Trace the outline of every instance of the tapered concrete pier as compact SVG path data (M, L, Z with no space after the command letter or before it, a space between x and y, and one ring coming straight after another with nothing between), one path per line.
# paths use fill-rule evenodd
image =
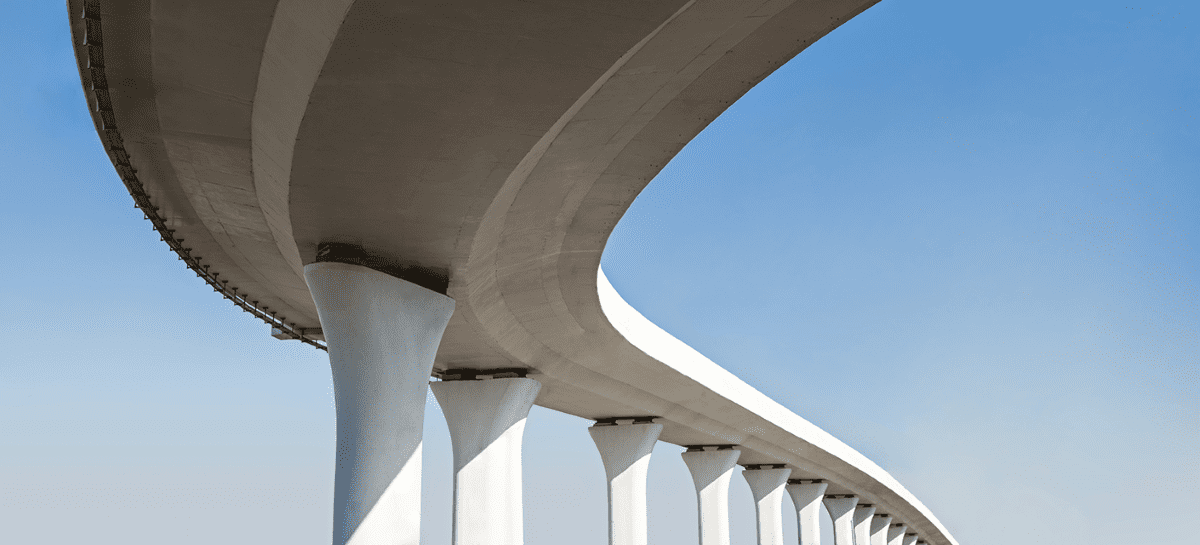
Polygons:
M842 495L844 496L826 496L823 501L825 506L831 517L833 525L834 545L855 545L854 527L855 509L858 502L858 497Z
M743 471L743 475L750 487L755 502L758 545L784 545L782 503L788 478L791 473L791 469L780 467L765 466L767 467L751 466Z
M536 380L520 377L435 382L431 386L448 424L452 443L454 463L454 483L452 540L455 545L523 545L522 464L522 440L528 413L541 387Z
M607 479L609 545L647 545L647 532L646 482L651 453L663 428L661 424L650 422L637 423L634 419L614 419L612 424L597 424L588 430L600 453Z
M870 545L887 545L888 537L888 531L892 521L892 517L886 514L876 513L871 520L870 527Z
M791 497L797 513L798 535L800 545L820 545L820 532L819 519L821 503L828 485L828 483L810 480L791 480L786 486L786 490Z
M440 340L455 306L449 297L363 266L326 262L307 265L303 270L323 325L332 370L337 422L337 463L335 471L333 545L418 545L420 540L422 431L428 381Z
M729 545L729 485L740 451L730 448L702 447L698 449L689 448L682 456L692 476L697 493L698 511L699 541L700 545Z
M854 531L854 543L861 545L870 545L871 527L872 521L877 508L869 504L858 505L855 510L853 519Z

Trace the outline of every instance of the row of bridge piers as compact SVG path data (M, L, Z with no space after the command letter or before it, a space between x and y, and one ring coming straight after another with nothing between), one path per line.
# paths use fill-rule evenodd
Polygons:
M427 390L431 389L446 417L453 448L453 544L520 545L523 541L522 478L522 441L527 415L542 385L518 369L446 371L440 381L429 381L437 348L455 307L450 297L360 265L321 261L305 267L305 276L319 313L332 368L337 416L337 438L333 545L417 545L420 540L422 439ZM833 521L835 545L919 545L918 536L852 495L826 495L828 482L790 479L791 471L782 464L746 465L742 473L750 487L756 505L758 544L783 545L783 496L789 494L797 511L800 545L820 544L819 513L823 502ZM610 545L645 545L647 541L646 483L650 456L664 426L650 417L614 417L599 420L589 431L601 455L608 483ZM681 454L693 478L698 499L700 545L729 545L729 485L741 452L733 445L694 445Z

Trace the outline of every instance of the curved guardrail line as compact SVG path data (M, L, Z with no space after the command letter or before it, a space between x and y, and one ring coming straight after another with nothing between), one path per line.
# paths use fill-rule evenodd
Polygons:
M325 345L306 334L305 328L299 328L285 317L258 306L256 301L237 288L228 286L229 281L219 279L220 273L209 271L210 266L201 264L202 257L192 255L191 249L183 245L185 240L174 236L174 232L151 200L132 165L116 122L104 67L103 29L98 0L84 0L81 15L84 21L84 34L82 41L87 59L77 57L77 62L85 87L92 90L96 106L89 108L100 137L119 177L134 200L134 204L152 224L153 229L185 265L217 292L243 310L255 316L285 335L321 350L328 351Z

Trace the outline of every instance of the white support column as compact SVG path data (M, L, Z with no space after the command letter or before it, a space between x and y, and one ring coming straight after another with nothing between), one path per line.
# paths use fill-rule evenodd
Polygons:
M779 465L773 466L749 466L743 471L743 475L750 487L755 503L757 520L758 545L784 545L783 530L782 502L788 478L792 470Z
M854 537L855 545L870 545L871 525L876 509L872 504L864 504L857 507L854 514L853 525L854 523Z
M797 517L799 540L799 545L820 545L820 532L819 521L820 505L829 484L816 480L797 480L793 479L786 485L786 489L791 497L797 512Z
M305 265L305 277L316 306L329 352L336 406L337 440L332 544L337 545L417 545L420 539L421 485L421 460L424 411L428 381L438 345L455 306L449 297L363 266L324 262Z
M894 523L889 530L888 535L888 545L902 545L907 531L907 526L903 524Z
M663 428L661 423L627 423L630 419L616 420L616 425L594 425L588 430L600 453L605 470L608 483L609 545L646 545L648 540L647 533L647 498L646 493L648 466L653 449Z
M740 451L731 448L724 450L687 450L682 456L693 478L698 498L699 545L729 545L729 518L728 514L729 484Z
M871 525L870 545L887 545L888 530L891 524L892 517L886 514L878 513L872 518Z
M452 441L454 468L454 485L452 541L455 545L521 545L523 540L522 471L522 439L528 413L541 387L538 381L528 378L497 378L488 380L464 380L433 382L431 387L447 421Z
M902 545L916 545L919 539L918 534L914 533L909 533L905 535Z
M834 541L835 545L854 545L854 529L855 509L858 501L857 497L846 495L839 496L830 494L823 499L824 504L831 517L833 524Z

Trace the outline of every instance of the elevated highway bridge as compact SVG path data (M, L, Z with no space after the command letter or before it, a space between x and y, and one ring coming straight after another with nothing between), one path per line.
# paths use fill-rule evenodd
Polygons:
M333 544L417 543L419 537L421 428L426 392L432 386L450 425L455 455L455 543L521 543L521 432L531 403L589 419L610 481L610 541L622 544L645 543L645 467L656 440L680 445L697 484L701 543L727 544L727 484L739 463L758 503L760 543L779 543L783 493L792 494L804 545L817 545L817 515L822 501L834 520L836 545L958 545L932 513L880 466L761 393L649 322L620 298L599 269L608 236L637 195L688 142L749 89L811 44L877 0L447 1L337 0L68 0L79 72L100 139L130 194L171 250L218 293L271 325L275 335L329 351L337 401L338 437Z

